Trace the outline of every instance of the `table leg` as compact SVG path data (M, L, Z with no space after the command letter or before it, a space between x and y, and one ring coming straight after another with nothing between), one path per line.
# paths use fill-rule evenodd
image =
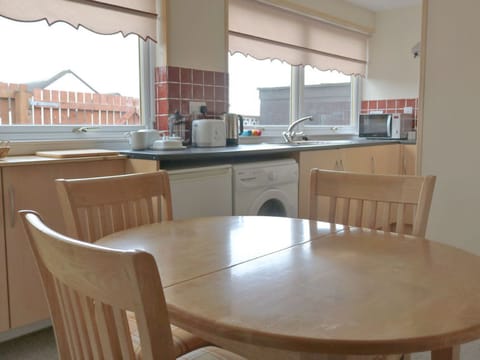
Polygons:
M456 347L442 349L438 350L432 350L431 353L431 360L459 360L460 358L460 346L454 346Z

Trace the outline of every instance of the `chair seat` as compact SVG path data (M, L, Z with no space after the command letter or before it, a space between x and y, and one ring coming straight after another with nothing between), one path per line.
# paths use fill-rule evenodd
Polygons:
M175 356L178 357L199 348L204 347L210 345L208 342L178 327L171 325L172 335L175 353ZM133 345L135 354L137 359L140 360L142 359L141 352L140 340L138 332L137 323L135 318L135 314L131 312L127 312L127 318L132 338Z
M246 360L245 358L218 347L210 346L206 346L208 347L203 347L183 355L177 358L177 360Z

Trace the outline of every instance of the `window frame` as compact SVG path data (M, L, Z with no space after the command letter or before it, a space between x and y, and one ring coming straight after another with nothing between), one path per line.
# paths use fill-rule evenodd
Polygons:
M105 126L73 125L0 125L3 140L28 142L43 141L95 140L126 140L126 136L129 132L144 128L153 128L155 119L154 92L155 43L150 39L144 40L139 37L138 40L139 62L139 76L140 118L143 119L142 124L136 125L109 125Z
M348 135L354 135L358 134L358 117L360 109L360 102L361 76L350 76L351 84L351 97L350 120L350 126L310 125L306 121L298 125L297 131L303 131L306 136ZM289 124L298 119L309 114L303 114L304 78L304 66L298 65L291 65L290 89L289 118ZM247 128L261 128L263 136L281 136L286 129L286 125L263 125L260 118L260 125L254 126L247 126ZM233 56L229 51L228 56Z

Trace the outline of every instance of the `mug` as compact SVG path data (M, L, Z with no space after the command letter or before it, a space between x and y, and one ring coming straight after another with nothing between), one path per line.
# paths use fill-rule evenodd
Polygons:
M133 150L144 150L148 148L149 146L149 137L147 132L135 131L134 131L129 134L129 138L132 151Z

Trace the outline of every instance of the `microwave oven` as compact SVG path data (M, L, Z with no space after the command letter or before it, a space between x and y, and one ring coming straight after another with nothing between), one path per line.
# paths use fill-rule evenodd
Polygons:
M359 137L378 139L407 139L409 131L414 130L414 119L412 114L390 113L383 114L359 114Z

